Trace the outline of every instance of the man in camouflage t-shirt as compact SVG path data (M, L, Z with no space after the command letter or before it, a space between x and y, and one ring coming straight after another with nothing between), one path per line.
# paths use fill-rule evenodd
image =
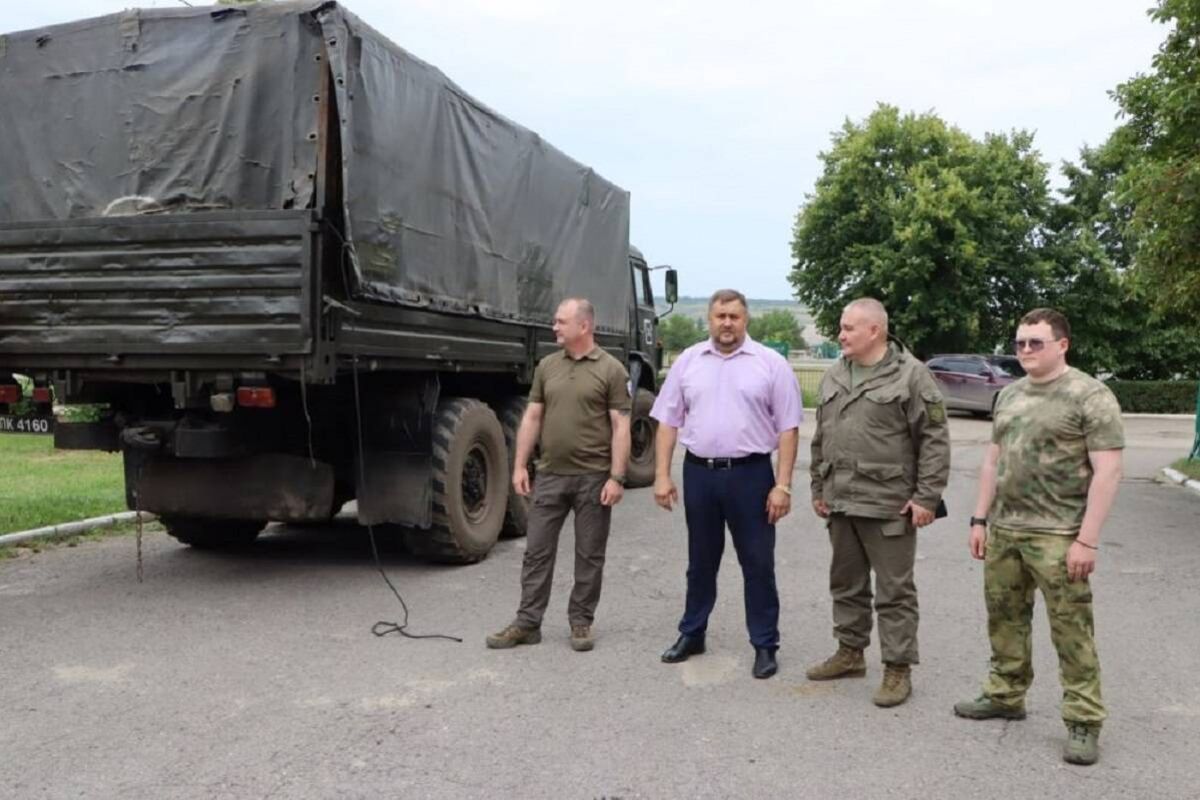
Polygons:
M992 442L985 456L969 544L972 557L985 560L984 585L992 654L990 672L979 698L954 705L956 715L974 719L1024 719L1024 697L1032 680L1031 621L1035 589L1040 589L1045 599L1053 642L1058 653L1063 691L1062 712L1069 734L1062 758L1072 764L1092 764L1098 759L1098 735L1106 713L1100 690L1100 673L1094 638L1090 575L1094 572L1101 529L1111 507L1121 475L1121 452L1124 442L1120 408L1112 392L1103 383L1066 364L1070 330L1066 317L1051 309L1034 309L1021 320L1014 345L1027 376L1003 389L996 404Z

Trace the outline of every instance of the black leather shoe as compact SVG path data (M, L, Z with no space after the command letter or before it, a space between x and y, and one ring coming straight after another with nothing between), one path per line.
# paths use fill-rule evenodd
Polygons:
M703 636L696 636L680 635L676 642L662 654L661 660L666 663L678 663L686 660L692 655L705 653L705 640Z
M762 679L768 678L777 673L778 666L775 654L777 648L763 647L755 647L756 655L753 667L752 673L755 678Z

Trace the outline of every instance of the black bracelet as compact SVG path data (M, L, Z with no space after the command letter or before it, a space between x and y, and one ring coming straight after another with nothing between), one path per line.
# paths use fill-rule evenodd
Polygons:
M1076 538L1075 542L1089 549L1096 551L1098 551L1098 546L1089 544L1085 542Z

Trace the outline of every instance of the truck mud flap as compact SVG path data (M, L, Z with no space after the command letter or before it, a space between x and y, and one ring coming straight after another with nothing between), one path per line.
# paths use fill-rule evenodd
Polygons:
M159 515L240 519L265 519L287 522L328 520L333 514L334 470L328 463L312 462L307 458L283 454L262 454L231 460L184 460L145 456L139 453L126 451L126 481L131 490L130 505Z
M392 523L426 529L432 525L432 511L431 456L427 454L369 451L364 452L365 484L358 487L358 520L362 524Z

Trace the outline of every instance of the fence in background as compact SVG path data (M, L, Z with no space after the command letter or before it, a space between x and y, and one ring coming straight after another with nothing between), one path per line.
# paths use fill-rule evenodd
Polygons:
M819 384L825 372L829 366L825 364L809 364L793 365L793 370L797 377L802 393L804 408L814 408L818 405Z

